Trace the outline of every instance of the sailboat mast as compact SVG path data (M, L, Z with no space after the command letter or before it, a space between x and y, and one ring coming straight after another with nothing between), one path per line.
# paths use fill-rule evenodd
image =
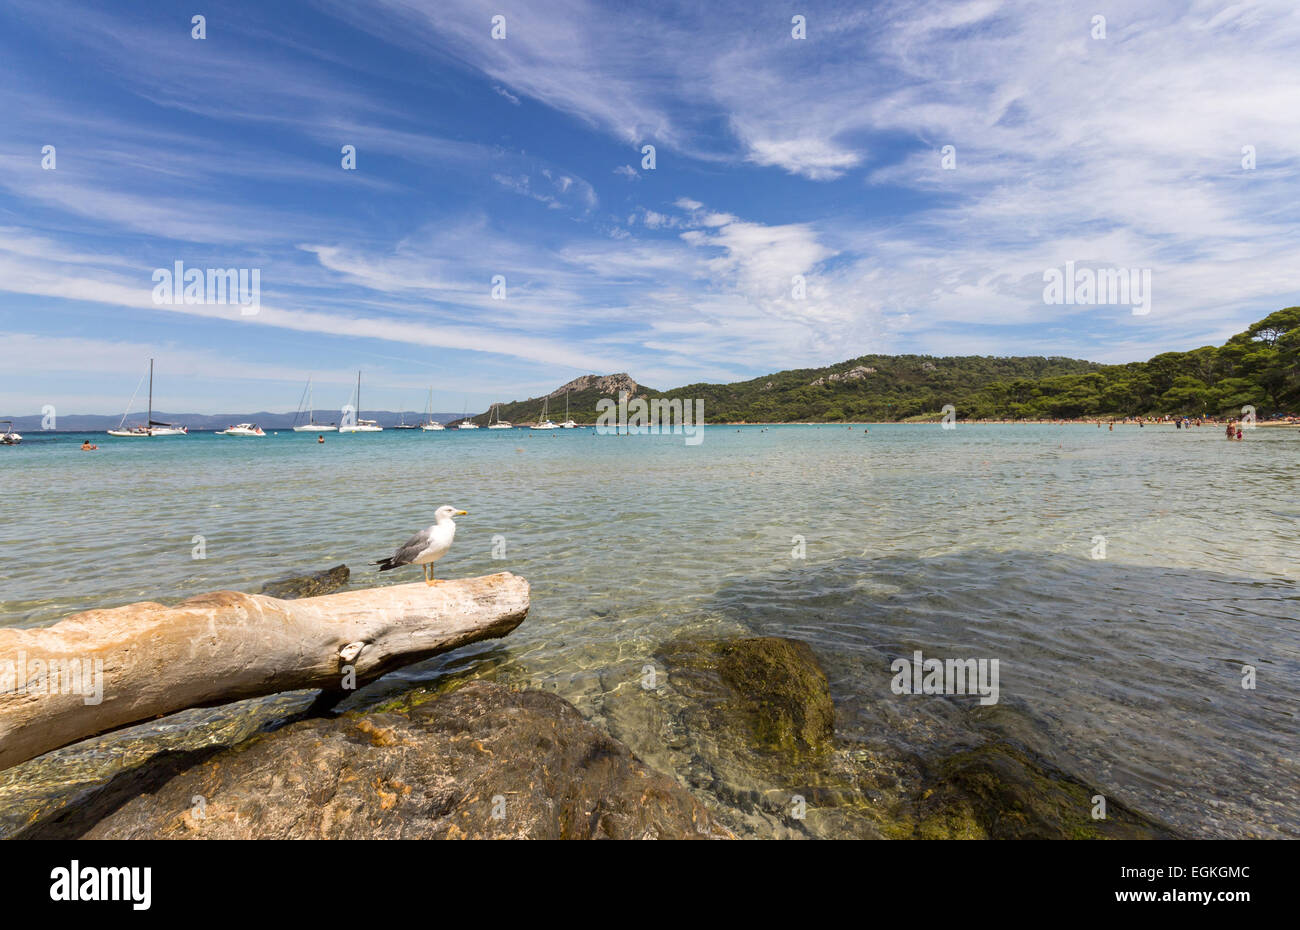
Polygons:
M148 412L146 424L146 433L151 436L152 434L152 389L154 361L151 357L150 362L149 396L148 403Z
M309 414L309 425L314 425L314 404L312 394L312 376L309 375L308 392Z
M360 395L361 381L361 371L359 370L358 375L356 395L356 417L359 422L361 411Z

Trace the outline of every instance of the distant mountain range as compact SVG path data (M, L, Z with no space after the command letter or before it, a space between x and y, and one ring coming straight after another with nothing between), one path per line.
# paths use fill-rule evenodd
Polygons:
M244 422L254 423L266 430L287 430L293 426L295 414L265 412L210 415L154 411L153 420L183 425L195 431L224 429L228 426ZM58 415L56 423L58 432L102 432L110 428L116 428L122 420L121 415L72 415ZM421 411L376 411L366 410L360 415L367 419L375 419L382 426L391 428L403 420L408 424L420 424L426 415ZM15 429L21 433L41 432L42 416L14 417ZM462 419L463 415L458 413L433 413L433 420L444 423ZM146 411L126 415L125 422L127 426L145 423ZM317 411L324 421L338 423L339 413L333 410L327 414Z

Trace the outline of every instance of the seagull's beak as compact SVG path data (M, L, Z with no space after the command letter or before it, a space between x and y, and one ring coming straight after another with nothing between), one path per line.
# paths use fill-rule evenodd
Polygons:
M460 511L456 511L456 515L467 515L469 511L462 510L458 510Z

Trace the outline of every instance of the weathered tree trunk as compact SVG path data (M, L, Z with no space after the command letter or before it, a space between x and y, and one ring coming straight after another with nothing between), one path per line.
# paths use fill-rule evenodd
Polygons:
M75 614L45 629L0 629L0 770L78 740L126 725L192 707L207 706L297 689L341 690L362 685L397 667L477 641L507 635L523 621L530 605L528 581L508 572L427 586L422 582L289 601L228 591L200 595L171 608L148 602Z

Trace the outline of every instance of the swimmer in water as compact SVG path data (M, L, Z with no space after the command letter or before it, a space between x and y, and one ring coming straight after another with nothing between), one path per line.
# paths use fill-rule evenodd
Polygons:
M88 438L83 441L81 448L80 446L81 451L94 451L98 449L97 445L91 444Z
M323 444L325 440L324 439L323 435L318 435L318 444Z

